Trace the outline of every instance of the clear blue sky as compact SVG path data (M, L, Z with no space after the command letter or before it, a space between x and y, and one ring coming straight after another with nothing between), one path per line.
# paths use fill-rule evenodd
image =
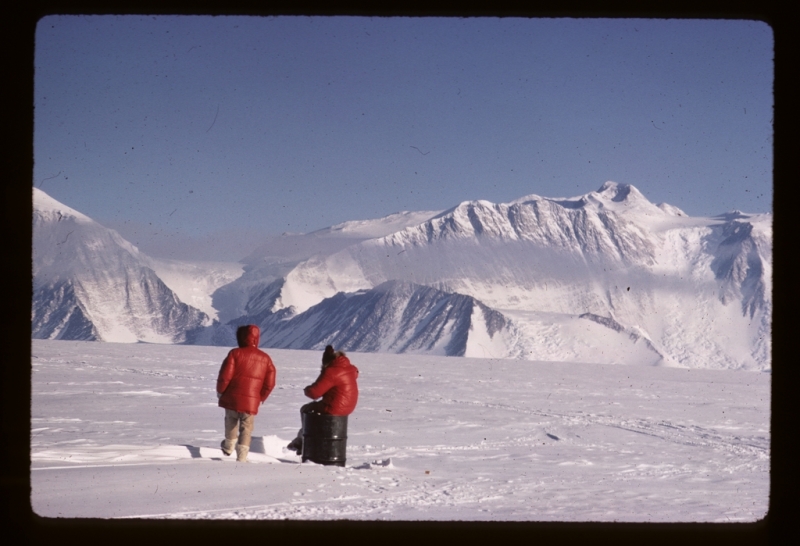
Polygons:
M715 215L733 209L762 213L772 210L773 35L770 26L757 21L711 20L452 18L48 16L37 24L35 55L34 184L62 202L113 228L150 255L179 258L240 259L265 238L285 232L307 232L351 219L377 218L400 210L443 210L472 199L506 202L531 193L563 198L596 190L607 180L636 185L650 201L671 203L692 215Z

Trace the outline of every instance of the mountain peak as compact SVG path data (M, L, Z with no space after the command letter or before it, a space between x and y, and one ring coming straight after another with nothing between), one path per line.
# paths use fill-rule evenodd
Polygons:
M34 211L53 214L59 216L59 218L71 216L80 221L87 222L93 221L87 216L63 204L55 199L39 188L33 187L33 201Z
M728 221L739 219L749 219L751 215L743 213L743 212L735 208L734 210L714 216L714 218L722 219Z
M606 181L598 190L570 200L572 207L592 205L598 209L605 209L620 212L637 212L649 215L657 214L662 215L666 212L664 208L660 208L648 200L635 186L628 184L623 184L612 181Z
M512 201L510 204L523 204L535 201L549 201L567 209L582 209L587 208L617 210L641 209L651 212L664 212L650 202L637 188L632 185L619 183L612 181L607 181L596 191L569 198L550 198L542 197L536 194L531 194Z
M599 189L596 193L608 195L613 201L622 201L630 195L632 189L641 195L633 186L626 184L622 184L612 181L606 181Z
M591 193L602 197L605 200L609 200L616 203L626 203L641 202L650 203L638 189L631 185L627 184L622 184L611 181L606 181L597 191Z

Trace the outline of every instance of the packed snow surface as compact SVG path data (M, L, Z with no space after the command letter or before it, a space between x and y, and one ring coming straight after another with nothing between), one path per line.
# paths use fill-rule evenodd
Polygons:
M221 453L223 414L214 394L217 371L229 347L98 343L78 341L32 340L31 503L40 517L95 518L278 519L709 522L744 522L762 519L768 511L770 446L769 415L771 373L755 372L350 352L351 361L360 369L360 404L349 419L346 467L328 467L301 461L283 448L297 432L303 387L313 381L319 369L320 352L268 349L277 367L277 386L257 416L249 463L238 463Z

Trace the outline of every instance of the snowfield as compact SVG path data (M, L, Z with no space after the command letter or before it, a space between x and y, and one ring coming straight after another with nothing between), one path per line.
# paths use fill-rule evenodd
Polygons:
M771 373L758 372L368 353L350 353L351 360L360 370L360 401L349 421L346 467L327 467L301 461L283 448L297 432L303 388L318 375L320 352L267 349L277 368L277 386L257 416L249 464L238 463L221 453L223 410L216 405L215 380L228 347L103 343L76 341L32 340L31 501L34 513L47 518L177 518L186 519L409 520L698 522L754 522L767 515L769 495Z

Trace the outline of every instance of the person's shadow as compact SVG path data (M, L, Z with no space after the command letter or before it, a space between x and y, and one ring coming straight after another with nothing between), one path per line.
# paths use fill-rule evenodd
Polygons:
M263 438L255 436L251 438L250 452L262 454L266 454L266 450L264 445ZM180 444L184 447L186 447L193 459L199 459L203 458L200 451L200 447L198 447L186 444ZM277 458L280 462L285 463L298 464L297 461L290 460L281 458ZM221 461L223 458L211 457L210 460Z

